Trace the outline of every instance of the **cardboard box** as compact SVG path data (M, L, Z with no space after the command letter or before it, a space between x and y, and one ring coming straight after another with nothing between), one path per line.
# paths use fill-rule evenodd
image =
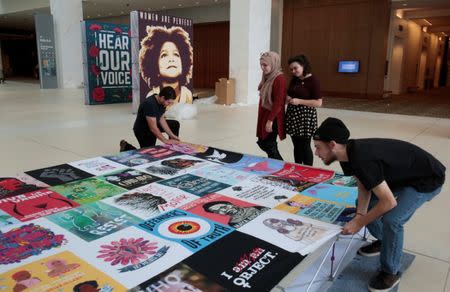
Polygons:
M215 83L215 94L218 98L216 102L216 103L229 105L233 103L234 103L235 93L235 79L232 79L220 78L218 82Z

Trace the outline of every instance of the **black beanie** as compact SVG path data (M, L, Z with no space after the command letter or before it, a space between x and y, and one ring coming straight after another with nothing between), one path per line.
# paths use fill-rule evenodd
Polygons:
M330 117L323 121L314 134L313 140L318 140L326 142L334 141L340 144L347 144L348 139L350 135L349 131L343 122L336 118Z

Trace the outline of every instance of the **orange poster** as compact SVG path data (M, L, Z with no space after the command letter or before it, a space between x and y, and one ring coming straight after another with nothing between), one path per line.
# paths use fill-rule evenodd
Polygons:
M60 253L11 270L0 275L0 287L2 287L7 291L37 291L41 292L48 291L126 291L125 287L95 268L82 260L69 251L65 251Z

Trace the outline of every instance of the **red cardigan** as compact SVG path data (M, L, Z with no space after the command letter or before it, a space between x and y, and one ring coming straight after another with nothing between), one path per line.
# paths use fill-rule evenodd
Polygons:
M286 89L286 80L283 74L281 74L275 78L272 87L272 99L273 103L271 111L267 109L262 107L262 102L260 96L258 111L258 115L256 136L262 140L266 139L269 134L265 129L266 124L268 120L273 121L277 120L278 135L281 141L286 138L284 120L285 122L285 111Z

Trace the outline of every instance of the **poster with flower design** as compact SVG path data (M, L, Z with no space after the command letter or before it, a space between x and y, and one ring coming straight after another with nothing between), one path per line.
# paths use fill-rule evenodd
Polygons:
M0 286L6 291L124 291L126 288L100 271L96 269L69 251L64 251L55 255L38 260L31 263L8 271L0 275Z
M191 255L192 253L180 245L155 236L134 227L127 228L90 243L90 248L83 252L81 256L96 267L121 283L127 288L132 288L146 280L157 275Z
M95 21L84 21L82 24L84 67L85 104L101 104L131 102L132 98L131 79L131 63L129 26Z

